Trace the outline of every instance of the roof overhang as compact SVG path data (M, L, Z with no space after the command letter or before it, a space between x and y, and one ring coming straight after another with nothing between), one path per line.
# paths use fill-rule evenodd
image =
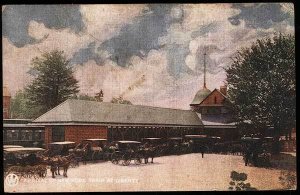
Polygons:
M26 124L29 126L33 126L31 127L38 126L61 126L66 125L64 126L73 125L84 126L88 125L95 126L100 126L119 127L176 127L181 128L179 127L196 128L203 127L203 124L199 125L187 125L169 124L135 124L117 123L110 123L92 122L65 122L61 121L63 122L52 122L42 123L44 122L38 123L38 122Z
M234 125L205 125L204 128L207 129L211 129L209 128L214 129L235 129L238 127Z

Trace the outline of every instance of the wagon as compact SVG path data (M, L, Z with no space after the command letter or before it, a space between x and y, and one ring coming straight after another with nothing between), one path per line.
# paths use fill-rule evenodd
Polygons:
M202 151L203 149L203 147L208 147L208 143L209 139L208 139L207 135L185 135L185 139L189 141L191 144L192 152L193 152L197 153Z
M182 149L181 146L184 140L182 137L171 137L167 139L167 143L166 150L164 152L166 155L171 154L176 154L178 155L182 153Z
M118 164L120 163L125 166L127 166L131 163L132 159L136 165L141 164L143 156L142 155L139 151L140 145L141 147L141 142L135 141L131 141L123 140L125 141L120 141L116 142L116 147L117 147L116 151L112 154L111 158L111 162L114 164Z
M142 140L143 144L148 143L153 145L157 145L161 144L162 140L161 138L151 137L147 137L149 138L143 138Z
M21 177L29 178L33 176L35 178L42 178L46 177L47 171L47 166L40 162L37 156L39 152L43 152L45 150L42 148L31 148L18 147L14 148L6 148L3 150L4 158L3 165L4 163L4 171L5 175L7 175L11 173L13 173Z
M269 152L264 144L266 143L266 139L249 137L242 137L241 139L243 143L244 153L244 157L245 165L249 163L254 165L255 166L270 166L270 159L271 153Z
M86 139L82 141L84 146L85 143L89 143L89 146L87 152L87 159L92 160L101 160L105 158L104 155L104 146L108 145L107 144L107 139Z
M49 144L49 148L48 155L49 157L60 156L65 156L69 155L71 150L74 149L75 145L75 142L69 141L65 141L61 142L53 142ZM81 159L81 157L77 157L76 155L76 157L72 159L70 166L72 167L76 167L79 166L79 162Z
M75 147L75 142L69 141L65 141L61 142L53 142L49 144L50 156L54 156L58 155L65 156L69 154L69 150Z

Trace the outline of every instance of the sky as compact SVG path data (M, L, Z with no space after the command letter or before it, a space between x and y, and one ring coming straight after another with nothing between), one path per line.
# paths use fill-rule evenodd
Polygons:
M203 58L204 50L206 51L207 81L207 87L211 90L218 88L226 83L226 74L224 69L232 63L232 58L237 51L250 46L258 39L274 36L277 33L294 34L294 9L293 4L285 3L249 3L247 4L178 4L92 5L10 5L2 6L3 83L8 86L12 95L21 90L33 80L35 74L31 70L31 62L34 57L39 57L42 53L56 49L63 50L74 70L74 75L79 82L80 93L93 96L102 89L104 93L104 101L108 102L114 97L121 96L135 104L170 108L187 109L197 91L203 87Z

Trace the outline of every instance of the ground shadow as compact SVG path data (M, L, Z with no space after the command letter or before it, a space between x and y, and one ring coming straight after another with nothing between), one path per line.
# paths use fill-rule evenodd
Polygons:
M269 167L273 169L290 170L296 170L296 156L294 156L291 154L283 153L279 153L281 154L272 155L270 161L271 163L271 167Z

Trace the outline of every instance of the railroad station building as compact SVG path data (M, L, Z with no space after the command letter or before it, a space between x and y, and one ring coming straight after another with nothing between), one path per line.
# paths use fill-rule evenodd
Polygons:
M112 103L82 100L69 99L32 121L29 125L45 126L45 146L52 142L59 141L73 141L77 143L84 139L95 138L102 138L110 140L108 141L121 140L140 140L146 137L160 137L164 138L171 137L180 137L186 134L198 134L203 133L203 124L197 113L191 110L183 110L136 105L120 104L116 104Z
M230 107L231 102L227 96L227 86L221 86L220 89L215 89L212 91L206 88L205 82L203 88L198 91L190 105L191 109L197 113L204 125L204 133L208 135L221 137L226 140L232 140L237 139L241 136L236 124L233 120L233 116Z

